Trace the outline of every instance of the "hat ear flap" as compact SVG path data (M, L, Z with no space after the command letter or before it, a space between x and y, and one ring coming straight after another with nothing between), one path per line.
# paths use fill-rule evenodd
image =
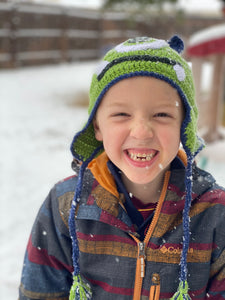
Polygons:
M168 41L169 46L173 49L179 53L181 53L184 49L184 44L182 40L179 36L175 35Z

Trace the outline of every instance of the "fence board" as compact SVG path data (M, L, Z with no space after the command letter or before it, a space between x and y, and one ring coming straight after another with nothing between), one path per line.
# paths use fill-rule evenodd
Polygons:
M193 32L192 30L200 29L205 26L221 22L224 19L216 18L208 20L202 18L178 20L173 17L167 17L170 19L159 18L152 16L147 20L140 16L132 17L125 13L103 13L99 11L80 9L73 7L66 7L54 5L45 5L20 2L11 3L5 2L0 2L0 67L3 68L52 63L57 63L65 61L96 59L112 46L130 37L141 35L155 36L165 38L170 37L173 32L180 32L185 39Z

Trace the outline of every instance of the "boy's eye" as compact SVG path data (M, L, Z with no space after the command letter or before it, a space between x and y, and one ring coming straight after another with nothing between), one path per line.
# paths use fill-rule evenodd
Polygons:
M162 112L155 114L155 117L171 117L168 113Z
M118 117L116 116L121 117L128 117L129 115L129 114L124 112L121 112L113 114L114 117Z

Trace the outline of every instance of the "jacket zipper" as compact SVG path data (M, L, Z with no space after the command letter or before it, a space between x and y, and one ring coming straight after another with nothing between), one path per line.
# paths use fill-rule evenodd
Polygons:
M138 259L140 259L140 270L141 268L140 272L141 272L140 274L141 278L144 278L145 274L145 257L146 259L145 252L145 244L144 242L140 242L138 246L139 250Z
M141 294L143 279L145 275L145 267L146 251L147 245L152 235L154 229L158 220L162 205L165 198L166 193L169 180L171 172L167 171L165 175L164 182L162 190L156 209L155 214L143 242L142 242L136 237L132 234L130 234L131 236L136 242L138 246L138 254L136 266L135 282L134 287L134 291L133 300L140 300L141 298ZM150 290L149 300L157 300L159 299L160 289L160 285L156 285L158 286L153 286Z
M143 279L145 275L145 257L146 259L145 252L145 244L144 242L140 242L136 237L132 235L132 238L137 242L138 248L138 255L136 265L136 271L135 278L134 291L133 300L140 300L142 285Z

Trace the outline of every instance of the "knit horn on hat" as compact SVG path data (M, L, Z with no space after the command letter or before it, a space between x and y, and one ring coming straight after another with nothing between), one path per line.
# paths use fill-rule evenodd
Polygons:
M187 255L189 244L189 209L191 204L192 194L192 164L194 158L204 145L203 141L197 135L197 126L198 112L195 101L195 92L192 73L188 63L179 55L184 47L183 41L178 36L174 36L168 41L146 37L132 38L118 45L107 53L104 57L92 78L90 90L89 116L87 122L81 131L76 134L71 145L71 151L74 157L82 162L81 168L79 174L74 199L71 206L69 221L69 225L73 246L74 282L70 296L70 300L87 299L91 299L91 290L82 281L78 262L79 254L79 249L76 236L75 221L75 214L76 206L81 196L82 188L82 183L84 171L90 161L104 150L102 142L96 140L93 125L93 120L97 110L106 92L115 84L121 80L137 76L147 76L156 78L166 82L176 89L182 101L185 111L185 117L181 126L181 143L187 155L186 180L185 178L186 194L185 204L183 212L183 248L181 258L180 284L177 291L172 299L191 299L188 295L187 270Z

